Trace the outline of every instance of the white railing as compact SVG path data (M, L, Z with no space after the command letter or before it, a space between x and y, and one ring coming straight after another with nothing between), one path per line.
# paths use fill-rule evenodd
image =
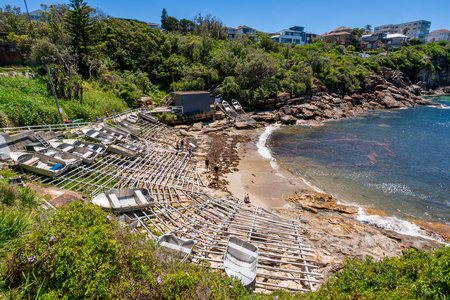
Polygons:
M60 124L38 125L34 125L18 127L10 127L0 128L0 132L7 133L13 133L23 131L60 131L85 127L92 127L96 125L96 122L81 122L79 123L68 123ZM137 111L141 111L143 109L140 108L136 109L132 109L116 114L116 118L129 115ZM110 119L114 119L114 116L109 116L111 117L103 118L104 122Z

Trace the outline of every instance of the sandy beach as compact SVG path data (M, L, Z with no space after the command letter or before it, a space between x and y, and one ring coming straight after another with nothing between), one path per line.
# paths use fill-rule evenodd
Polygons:
M238 149L240 160L236 171L225 175L225 179L229 182L228 189L231 194L242 199L248 193L252 204L266 208L279 208L283 207L287 204L286 200L296 191L312 191L311 187L304 183L297 177L288 171L280 167L276 169L273 168L269 159L263 156L258 152L257 143L264 129L258 129L258 130L246 132L251 140L244 144L240 144Z

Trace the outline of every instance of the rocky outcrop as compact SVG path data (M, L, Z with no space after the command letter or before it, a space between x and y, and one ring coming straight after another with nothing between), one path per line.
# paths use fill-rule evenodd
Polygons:
M60 208L69 204L73 202L82 200L83 196L75 192L57 188L53 187L44 187L31 183L27 183L26 185L41 195L50 197L50 203L57 208Z
M358 208L354 206L349 206L338 204L337 199L328 194L324 194L316 192L298 195L296 191L288 200L289 202L300 204L302 208L316 213L320 210L334 211L347 214L355 214L358 212Z

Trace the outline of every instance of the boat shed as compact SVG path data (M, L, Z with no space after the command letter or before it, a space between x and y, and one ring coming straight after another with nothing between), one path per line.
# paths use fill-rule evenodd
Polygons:
M206 91L182 91L178 92L173 92L173 106L182 106L184 114L188 113L207 112L211 111L210 104L210 92Z

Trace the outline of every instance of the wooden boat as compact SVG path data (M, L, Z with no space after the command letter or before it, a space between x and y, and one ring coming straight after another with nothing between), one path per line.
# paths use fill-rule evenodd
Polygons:
M222 106L223 106L226 112L233 112L233 110L227 101L223 100L222 102Z
M121 143L119 144L110 145L108 148L108 151L114 153L125 156L126 157L134 158L137 157L138 153L138 152L128 148L127 148L120 145L125 143Z
M88 164L93 162L99 155L97 152L81 147L61 142L50 142L51 147L58 149L64 152L70 153L76 156L81 158L83 162Z
M95 152L100 155L104 155L105 154L108 147L109 146L107 146L103 144L89 142L84 140L69 139L65 139L60 142L76 146Z
M175 251L177 257L176 258L180 259L181 262L183 262L188 258L192 251L194 247L196 242L193 240L185 240L178 238L172 234L168 234L161 236L157 243L157 248L164 247Z
M134 145L135 144L125 143L118 143L118 145L122 147L135 152L139 155L143 156L147 153L146 152L142 147Z
M107 127L103 126L100 126L102 127L98 130L101 132L108 135L113 136L117 140L122 141L129 137L130 133L123 131Z
M136 115L132 114L133 115L128 116L127 121L133 123L137 123L139 119L140 118Z
M240 111L242 110L242 106L240 104L236 99L232 99L231 102L231 103L235 109L236 111Z
M22 167L32 172L54 178L59 176L70 168L64 161L55 158L46 156L36 152L11 152L10 157Z
M234 276L239 278L246 287L255 288L256 278L256 274L258 262L258 247L244 240L238 238L234 236L230 236L228 242L224 258L224 266L225 272L228 277Z
M78 166L82 164L82 158L79 157L73 154L56 149L41 147L34 147L34 151L35 151L46 156L47 156L58 159L65 162L69 167L73 167Z
M114 136L107 134L104 133L94 129L82 129L82 131L85 135L88 138L93 140L104 144L107 145L114 143L116 140L116 138Z
M150 195L149 190L142 188L134 188L130 189L112 190L100 194L91 199L91 203L98 205L106 210L119 211L130 211L142 209L150 207L154 205L154 199Z

